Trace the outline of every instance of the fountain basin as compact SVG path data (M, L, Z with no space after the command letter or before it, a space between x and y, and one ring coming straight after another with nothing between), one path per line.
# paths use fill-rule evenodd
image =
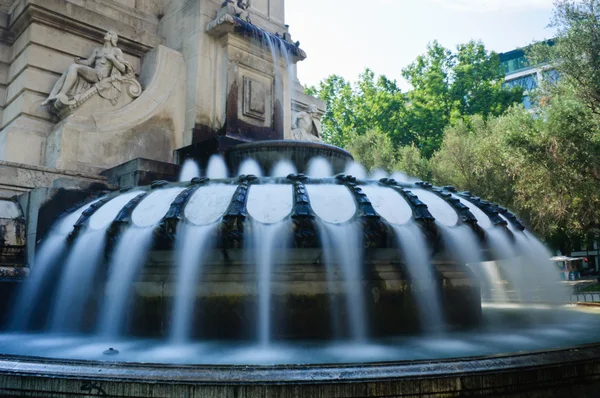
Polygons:
M243 391L244 397L265 396L290 396L311 398L316 396L371 397L418 397L477 396L485 395L522 397L541 396L545 397L594 396L600 387L600 344L579 346L569 349L485 357L460 358L441 361L417 361L367 364L259 366L191 366L88 361L70 361L7 356L0 357L0 394L9 397L27 395L41 397L51 397L87 394L108 396L131 397L151 396L156 397L187 396L202 397L229 397Z
M345 169L348 163L353 161L352 155L347 151L341 148L335 146L322 143L290 140L272 140L238 145L229 149L226 153L226 159L231 170L239 170L239 166L247 159L258 159L265 175L272 171L275 165L281 161L290 161L295 167L299 173L306 173L310 164L310 160L316 158L322 158L326 160L331 164L334 174L342 173Z
M67 259L64 274L88 271L86 288L76 298L78 308L66 329L63 317L56 318L57 311L69 305L68 295L72 295L63 282L63 300L49 309L46 301L27 306L32 312L21 324L36 329L52 324L54 328L85 331L102 330L107 327L138 336L168 336L175 329L177 314L186 314L192 339L255 339L259 330L267 330L271 339L317 339L360 338L364 336L389 336L434 330L475 327L481 320L481 297L479 281L465 262L460 262L446 243L426 204L413 192L427 192L429 196L424 200L454 214L455 227L480 238L473 243L482 250L478 257L489 258L495 254L486 248L486 238L475 217L446 190L425 185L401 184L389 179L379 181L359 180L349 175L339 175L334 178L310 178L300 173L284 177L256 177L248 174L237 178L213 180L201 178L181 183L156 182L151 186L109 195L81 208L69 224L74 226L67 239L66 252L81 253L85 257L78 261L72 255ZM493 213L501 220L493 228L509 242L521 231L497 216L502 209L482 204L481 218ZM90 263L86 238L98 243L98 259ZM409 237L424 236L401 247L397 241L408 233ZM56 285L46 282L62 276L56 274L39 279L51 289ZM36 296L56 296L49 290L35 289ZM265 253L277 255L267 260L268 271L263 271ZM192 258L189 271L184 268L185 258ZM409 256L414 251L426 261ZM377 195L377 201L371 202L368 195ZM118 272L128 280L119 282ZM130 256L139 247L148 247ZM180 293L184 282L186 294ZM189 233L193 240L183 239Z
M278 341L303 339L328 340L352 338L347 322L350 316L344 302L345 283L341 267L334 264L335 280L329 279L324 264L305 261L313 255L318 258L318 250L293 250L285 264L276 264L272 273L270 287L271 298L268 310L271 314L273 327L271 337ZM213 260L203 267L202 281L194 289L192 325L192 340L223 339L251 341L257 338L260 292L258 288L260 276L253 265L245 263L240 250L229 250L225 261L222 252L215 252L213 257L221 257L219 262ZM365 260L365 272L359 282L368 318L368 335L372 337L401 335L423 332L418 303L422 295L433 294L409 279L403 262ZM152 254L143 274L134 284L134 299L127 331L129 335L159 337L169 335L173 319L171 310L178 288L169 252ZM438 263L434 265L437 282L435 289L441 292L446 325L452 329L465 329L475 327L481 323L481 306L479 282L469 268L463 265ZM94 330L93 318L85 329ZM103 293L101 288L96 296L100 303ZM93 313L95 305L91 304L89 313Z

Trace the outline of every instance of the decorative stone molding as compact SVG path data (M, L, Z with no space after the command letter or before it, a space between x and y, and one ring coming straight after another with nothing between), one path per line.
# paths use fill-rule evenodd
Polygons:
M290 51L294 58L294 62L298 62L304 60L307 56L305 51L300 48L295 44L285 40L277 35L272 34L243 19L243 14L239 13L242 9L227 1L217 14L216 19L209 23L206 28L206 32L210 35L216 37L222 37L229 33L234 33L256 37L261 37L265 35L269 35L273 41L280 41Z
M264 122L266 119L266 106L267 92L265 86L260 82L244 75L244 92L243 115L249 117L257 119Z
M83 6L66 0L17 0L11 11L9 29L11 38L18 38L33 22L49 26L60 26L62 30L100 43L107 29L116 29L121 34L120 45L124 52L139 57L144 55L160 44L162 39L158 35L158 18L138 11L128 14L121 9L115 8L108 3L95 3L94 6L109 8L108 12L104 15L90 10L87 5ZM113 15L116 18L111 18L105 15Z
M52 103L49 110L60 119L63 119L73 113L85 103L93 97L98 96L102 97L102 92L108 86L116 87L121 86L116 90L120 91L124 91L129 98L129 103L142 94L142 88L139 82L134 77L126 77L122 78L108 78L94 85L84 92L65 102L58 100ZM115 98L109 98L109 100L113 106L119 104ZM123 90L123 85L127 89Z

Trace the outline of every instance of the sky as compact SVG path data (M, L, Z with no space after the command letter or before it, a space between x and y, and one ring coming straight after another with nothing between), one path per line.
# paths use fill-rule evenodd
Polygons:
M488 49L498 52L505 52L553 36L553 30L547 27L552 13L552 0L286 0L286 20L294 41L300 41L302 49L307 52L308 58L298 65L299 80L306 85L316 85L330 74L338 74L353 82L367 66L375 72L397 80L403 89L409 89L408 84L401 78L401 70L425 52L428 43L437 39L444 47L453 48L472 39L483 41Z

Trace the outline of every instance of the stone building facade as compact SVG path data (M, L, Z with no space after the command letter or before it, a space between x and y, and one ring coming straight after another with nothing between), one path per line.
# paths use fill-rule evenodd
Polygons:
M216 153L232 145L255 140L291 138L296 113L316 108L321 116L324 111L324 103L305 95L296 77L295 64L305 58L305 53L292 43L284 18L284 0L221 1L211 0L0 0L0 177L0 190L3 196L25 191L34 186L37 174L46 184L47 175L56 175L57 179L102 181L101 172L137 158L175 164L191 153ZM79 58L85 60L101 46L107 31L117 32L124 61L134 70L141 89L127 97L122 86L108 87L122 97L117 101L109 101L95 91L60 115L44 103L59 80ZM271 33L270 37L282 37L291 51L289 58L272 56L253 35L253 31ZM15 167L28 170L29 181L25 182L4 172Z

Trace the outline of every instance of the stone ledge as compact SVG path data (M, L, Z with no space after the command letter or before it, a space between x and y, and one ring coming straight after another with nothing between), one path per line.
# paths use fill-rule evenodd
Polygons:
M65 361L36 358L0 356L0 393L15 397L18 392L42 397L78 395L84 385L99 387L106 396L140 396L139 391L148 391L147 395L159 397L191 394L196 397L226 397L234 395L236 391L244 390L244 396L291 396L298 397L331 396L358 397L372 396L399 397L403 396L420 397L479 396L486 395L520 397L540 396L549 397L580 396L596 396L600 383L600 345L588 345L570 349L510 355L430 361L418 361L383 364L261 366L205 366L149 365L90 361ZM377 392L374 396L366 391Z
M241 34L256 33L263 35L270 35L275 40L281 40L293 55L294 61L296 63L307 58L306 52L293 44L275 37L275 36L261 28L229 14L221 14L214 20L208 24L205 30L211 36L219 38L231 33Z
M154 181L158 180L177 181L181 166L166 162L157 161L149 159L138 158L101 172L101 175L107 178L108 182L118 186L123 189L138 186L150 185Z
M100 184L108 188L107 181L105 177L77 172L60 170L53 168L34 166L18 163L4 161L0 161L0 197L8 197L40 187L85 189L94 184Z
M114 19L91 10L63 0L20 0L19 4L13 7L11 15L10 32L13 38L17 38L33 23L39 23L55 27L60 27L60 29L97 42L102 43L105 34L107 29L114 29L118 32L120 37L119 46L127 53L141 57L155 47L160 44L161 40L157 33L158 29L158 20L150 23L148 15L141 16L126 15L127 22ZM132 19L136 21L137 28L132 27Z

